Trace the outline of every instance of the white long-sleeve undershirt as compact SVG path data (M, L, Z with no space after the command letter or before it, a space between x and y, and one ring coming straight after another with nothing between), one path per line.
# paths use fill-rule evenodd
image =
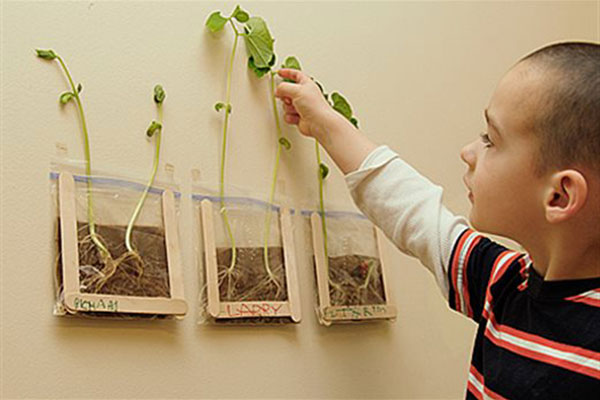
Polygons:
M378 147L367 156L358 169L345 176L346 183L357 206L400 250L409 255L416 257L433 273L444 296L448 297L449 285L447 273L451 253L455 240L469 225L464 217L453 215L442 203L443 189L420 174L387 146L383 145Z

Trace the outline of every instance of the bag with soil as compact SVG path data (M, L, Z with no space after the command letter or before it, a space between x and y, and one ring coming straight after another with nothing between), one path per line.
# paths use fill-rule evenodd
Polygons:
M220 323L253 324L299 322L300 318L299 300L291 214L290 208L267 203L254 197L236 196L222 197L199 187L192 196L195 209L198 243L203 245L196 251L201 269L200 323Z
M86 317L147 318L162 318L184 315L187 309L183 294L183 285L177 225L178 206L180 195L173 186L156 185L148 189L146 199L131 229L130 240L126 246L127 228L142 194L146 188L144 184L125 179L101 176L87 176L68 166L54 166L50 175L52 196L54 200L54 234L56 254L54 266L55 274L56 301L54 309L54 315L74 315Z
M326 325L339 322L353 322L395 319L396 309L391 303L385 275L385 269L382 263L379 248L379 233L373 224L360 213L341 211L326 211L324 224L319 211L304 211L303 215L310 217L310 230L314 255L313 259L316 277L318 301L317 312L319 323Z

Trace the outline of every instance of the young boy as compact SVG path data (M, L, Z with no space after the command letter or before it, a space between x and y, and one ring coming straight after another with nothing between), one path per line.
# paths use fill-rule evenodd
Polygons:
M284 101L285 122L297 125L302 134L316 138L343 172L355 203L402 251L417 257L434 275L451 308L473 319L478 325L467 386L466 399L600 399L600 45L596 43L561 43L542 48L522 59L501 79L484 113L488 130L461 151L461 157L468 167L464 180L472 206L468 220L450 213L441 203L442 189L424 178L386 146L377 146L330 107L313 81L300 71L281 69L278 74L295 82L278 84L276 96ZM512 251L488 239L477 231L501 235L519 242L528 253Z

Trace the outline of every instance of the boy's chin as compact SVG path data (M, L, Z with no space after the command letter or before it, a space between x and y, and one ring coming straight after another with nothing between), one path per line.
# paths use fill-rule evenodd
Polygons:
M469 215L468 219L471 226L475 231L482 233L494 235L506 236L506 232L503 232L498 226L494 226L490 223L489 219L481 218L476 214L472 208Z
M481 218L478 216L474 207L471 207L471 209L468 218L470 224L473 229L479 232L486 233L492 233L489 226L483 222Z

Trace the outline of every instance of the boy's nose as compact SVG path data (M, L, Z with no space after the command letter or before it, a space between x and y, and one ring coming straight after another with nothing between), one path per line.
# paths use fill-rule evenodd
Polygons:
M474 167L476 160L476 154L474 148L474 142L463 147L463 148L460 153L460 156L463 161L470 167Z

